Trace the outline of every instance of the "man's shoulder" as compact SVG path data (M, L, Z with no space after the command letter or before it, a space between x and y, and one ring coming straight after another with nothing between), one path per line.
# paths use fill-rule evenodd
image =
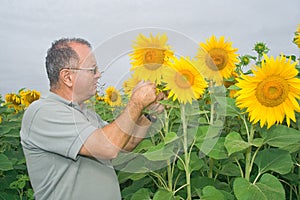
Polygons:
M28 110L46 109L52 110L56 108L60 108L60 109L64 107L68 107L67 105L53 99L47 97L43 97L45 98L42 98L31 103L27 109Z

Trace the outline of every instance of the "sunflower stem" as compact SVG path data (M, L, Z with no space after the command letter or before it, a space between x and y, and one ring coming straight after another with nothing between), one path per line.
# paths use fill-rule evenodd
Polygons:
M213 173L214 159L213 158L209 158L209 167L208 176L209 178L213 178Z
M211 107L210 112L210 119L209 123L212 124L213 124L214 120L214 104L211 98L211 106L210 109ZM213 81L211 80L209 83L210 89L211 87L210 92L211 94L210 95L212 98L213 94L213 90L212 89L214 85Z
M214 120L213 111L214 113L214 105L215 104L211 103L211 107L210 120L210 124L213 124Z
M182 103L180 107L181 109L181 117L183 129L183 138L184 156L186 180L187 192L187 200L191 200L191 192L190 175L190 155L188 149L188 144L187 125L185 113L185 105L183 104Z
M254 130L252 124L250 128L250 133L246 135L250 136L248 138L248 142L250 145L247 149L246 151L246 155L245 158L246 156L245 171L245 179L249 181L250 179L250 175L252 168L251 154L252 152L252 146L251 144L254 136Z
M171 165L171 158L167 160L167 171L168 183L168 187L169 191L172 191L173 185L173 175ZM168 114L166 110L164 110L164 131L166 135L169 131L169 119Z

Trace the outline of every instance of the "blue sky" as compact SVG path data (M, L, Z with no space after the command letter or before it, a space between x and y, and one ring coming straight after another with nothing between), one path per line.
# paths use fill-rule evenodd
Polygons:
M194 50L199 42L203 42L213 34L218 37L223 35L232 42L233 47L239 48L238 54L255 54L252 50L256 42L265 42L271 50L270 55L276 56L281 53L288 55L293 54L299 56L299 49L292 43L293 35L300 21L300 0L289 0L285 1L279 0L216 0L166 0L162 1L154 0L112 0L108 1L100 0L63 0L59 1L49 0L42 1L34 0L19 1L15 0L2 0L0 10L0 42L2 46L0 57L0 94L15 92L24 87L38 90L45 94L49 89L44 63L46 52L52 41L62 37L81 37L90 41L96 50L98 62L106 67L106 71L103 76L101 82L119 87L126 76L130 67L129 60L127 54L130 50L130 43L135 39L135 35L142 31L146 34L150 31L166 32L169 37L169 43L180 52L190 54L189 50Z

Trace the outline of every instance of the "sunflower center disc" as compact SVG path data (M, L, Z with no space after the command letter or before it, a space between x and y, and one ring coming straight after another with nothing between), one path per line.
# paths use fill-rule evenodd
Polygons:
M159 68L164 63L164 59L165 55L164 54L164 50L152 48L148 48L150 49L146 49L146 51L144 55L144 63L146 68L150 70L155 70Z
M116 102L118 99L118 94L114 92L111 94L111 100L112 102Z
M288 95L288 85L286 81L282 78L278 76L270 76L265 79L261 82L259 83L255 94L259 102L263 105L267 107L274 107L279 105L283 102L284 102Z
M211 49L206 56L206 63L209 68L214 71L219 71L225 68L227 64L228 60L228 56L225 50L223 49L217 48L213 48L215 49Z
M175 77L175 81L178 87L183 88L190 88L194 83L194 76L190 71L186 70L181 70L181 71L176 73Z

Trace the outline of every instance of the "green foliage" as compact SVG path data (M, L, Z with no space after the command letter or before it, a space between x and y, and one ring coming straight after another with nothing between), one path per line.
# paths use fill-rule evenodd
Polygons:
M20 142L20 133L21 119L23 114L23 110L16 113L14 109L8 107L2 104L4 102L1 102L0 111L0 115L2 119L2 123L0 123L0 199L6 200L15 199L33 199L33 191L31 187L26 167L25 160Z
M126 200L135 199L188 199L225 200L288 199L300 199L300 128L299 121L291 122L290 128L285 124L272 126L270 129L262 128L249 122L247 114L236 106L235 99L228 95L229 91L240 89L233 84L222 93L223 87L212 88L199 100L187 105L183 108L178 102L164 99L161 103L166 106L165 112L158 120L161 124L150 137L143 140L134 151L143 157L141 166L144 170L138 174L128 173L125 178L123 171L137 166L138 161L134 164L130 161L126 163L125 167L118 172L119 178L125 184L121 184L122 193L133 187L137 187L122 197ZM240 57L240 62L237 66L238 73L251 61L260 66L264 54L269 52L269 48L261 42L256 44L253 50L257 52L257 56L246 55ZM296 118L299 119L300 115L296 112ZM145 183L141 180L147 180L147 184L138 184ZM250 70L243 74L251 74ZM230 77L227 81L234 82ZM161 166L154 169L153 165ZM161 165L164 160L167 162Z
M113 162L117 170L123 200L180 200L193 199L216 200L239 200L300 199L300 114L296 113L296 122L291 122L290 128L285 124L272 126L270 129L262 128L249 122L247 114L236 106L235 99L228 95L229 91L238 89L234 84L227 88L223 87L210 88L200 99L184 106L175 101L167 100L160 101L166 108L149 130L148 136L135 148L133 153L121 154ZM0 112L1 121L0 126L0 200L21 199L33 199L33 191L31 187L21 146L19 133L23 111L17 113L12 109L7 107L1 101ZM257 65L261 65L263 53L269 53L269 48L261 42L256 44L253 50L257 52L257 56L247 55L239 57L241 62L236 65L238 74L252 61ZM122 107L110 107L103 101L92 100L94 108L104 121L112 122L122 111ZM234 83L234 77L227 80ZM125 96L122 101L126 104ZM296 60L295 55L290 58ZM251 71L243 73L248 75ZM300 70L299 64L296 69Z

